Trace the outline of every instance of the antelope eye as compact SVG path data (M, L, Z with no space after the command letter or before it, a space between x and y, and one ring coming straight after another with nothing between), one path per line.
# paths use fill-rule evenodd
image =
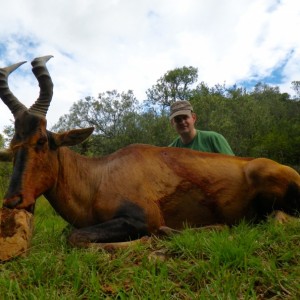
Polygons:
M39 138L37 142L37 145L41 145L40 146L45 144L47 140L47 138L43 137L44 138Z

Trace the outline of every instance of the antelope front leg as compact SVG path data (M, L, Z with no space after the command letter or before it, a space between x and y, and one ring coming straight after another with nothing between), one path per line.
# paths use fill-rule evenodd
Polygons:
M68 242L73 246L80 247L89 247L91 243L94 244L99 244L99 246L103 245L103 247L109 246L109 244L113 244L117 243L121 246L126 246L132 241L148 235L147 225L143 221L139 220L129 217L119 217L103 223L88 227L79 229L74 229L71 233L68 238Z

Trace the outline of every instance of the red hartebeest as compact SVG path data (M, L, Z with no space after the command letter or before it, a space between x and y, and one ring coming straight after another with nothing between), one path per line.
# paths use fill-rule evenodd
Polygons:
M184 224L196 227L215 224L235 224L242 219L251 220L260 220L276 209L295 216L300 210L300 176L294 169L264 158L252 159L198 152L192 150L144 145L131 145L105 157L99 158L88 158L75 153L65 146L74 145L83 141L93 132L92 128L72 130L62 133L54 133L47 130L45 117L52 97L53 84L45 64L51 56L46 56L32 61L33 72L39 82L40 96L28 110L10 91L7 82L8 75L23 63L16 64L0 70L0 97L13 113L15 120L15 133L8 152L1 151L0 158L3 160L13 158L14 169L3 204L9 208L24 208L33 212L36 199L43 194L62 217L76 228L71 234L70 240L75 244L85 242L115 242L136 239L142 236L158 232L161 227L166 226L180 230Z

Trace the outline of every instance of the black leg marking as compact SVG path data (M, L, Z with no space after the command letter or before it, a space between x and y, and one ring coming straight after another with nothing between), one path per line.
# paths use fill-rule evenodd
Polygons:
M258 221L267 219L265 218L274 211L279 211L277 210L283 211L288 214L295 216L299 216L300 212L300 187L294 183L290 183L287 188L284 197L279 198L276 194L272 195L271 194L266 196L261 195L257 195L253 202L253 208L256 215Z
M277 209L275 207L276 202L276 198L273 196L266 197L262 195L257 195L253 200L252 206L253 212L254 213L253 217L254 218L250 221L255 223L264 220L266 220L268 215L273 211Z
M285 212L294 216L299 216L300 212L300 187L294 183L290 183L287 189L286 194L284 198L284 203L285 207L283 207L283 209Z
M143 236L148 235L147 225L145 219L145 215L143 211L140 207L135 204L126 201L120 208L113 219L93 226L80 229L76 229L70 234L69 238L69 242L74 245L88 243L107 243L128 241L137 239Z

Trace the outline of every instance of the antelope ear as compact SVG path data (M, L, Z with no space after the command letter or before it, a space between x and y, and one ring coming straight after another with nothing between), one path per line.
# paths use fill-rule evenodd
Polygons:
M12 153L10 151L3 149L1 149L0 152L0 161L7 162L13 161L12 160Z
M59 147L60 146L71 146L76 145L82 142L89 137L92 133L94 129L92 126L91 128L77 129L76 129L61 133L52 133L52 136L54 140L55 145Z

